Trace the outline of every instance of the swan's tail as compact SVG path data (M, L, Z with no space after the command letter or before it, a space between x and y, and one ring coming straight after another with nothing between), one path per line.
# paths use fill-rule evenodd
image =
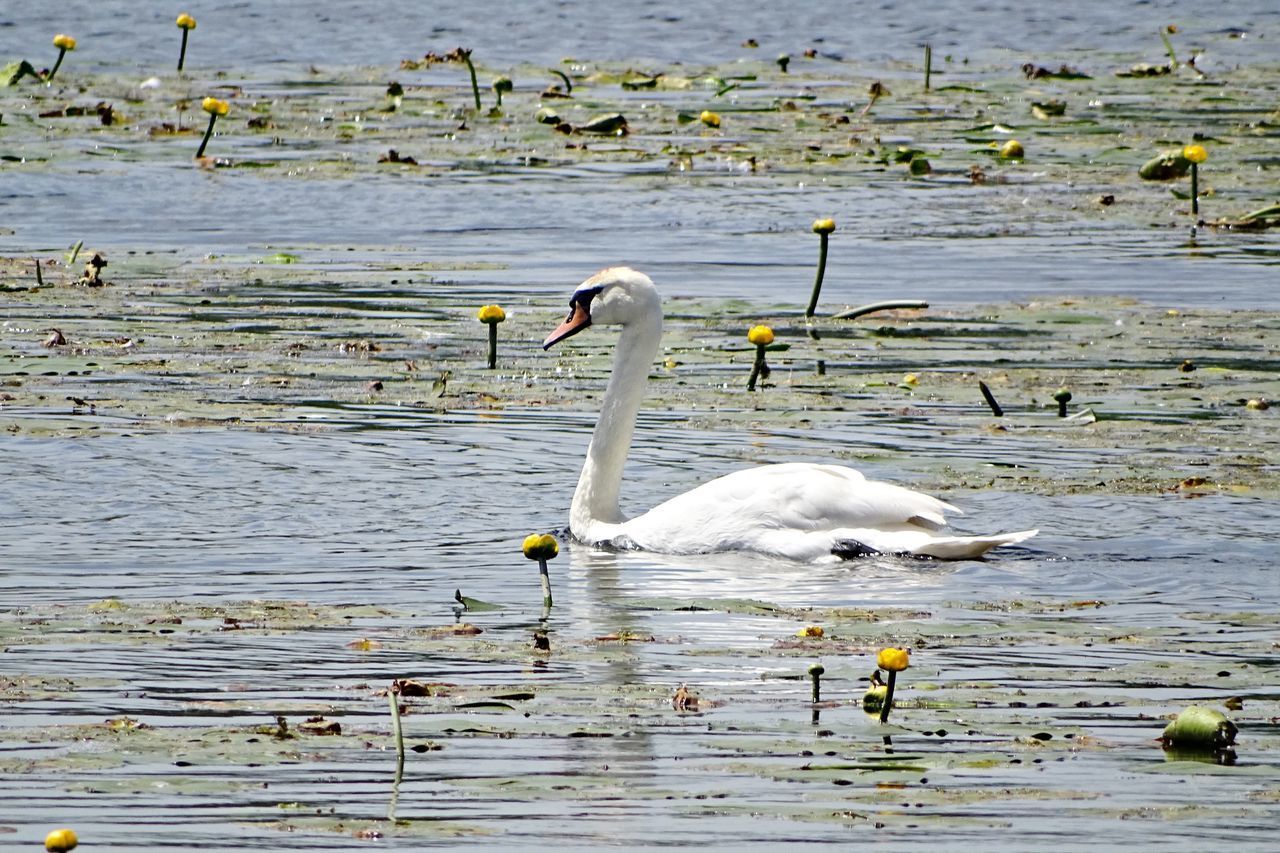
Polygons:
M910 551L916 555L952 560L977 558L996 547L1016 544L1031 538L1038 533L1038 529L987 536L950 536L938 537Z
M892 531L874 530L855 530L839 531L830 553L841 560L881 554L927 557L950 560L978 558L993 548L1020 543L1036 535L1038 529L987 536L947 536L917 529Z

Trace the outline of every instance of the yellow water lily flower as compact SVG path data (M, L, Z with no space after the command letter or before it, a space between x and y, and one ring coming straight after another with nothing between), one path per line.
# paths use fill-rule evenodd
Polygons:
M506 316L504 310L499 306L495 304L490 304L480 308L477 315L480 322L490 324L500 323L505 321Z
M49 832L45 839L45 849L51 853L61 853L72 850L78 845L78 838L74 830L67 828L61 828Z
M202 101L202 109L209 114L224 117L229 113L229 105L227 101L220 100L213 97L205 97Z
M558 554L558 543L555 537L550 534L538 534L534 533L526 537L522 546L523 553L529 560L547 560L555 558Z
M1020 159L1024 157L1024 149L1022 143L1015 139L1010 139L1000 146L999 151L999 157L1006 159Z
M822 638L824 635L824 629L820 626L806 626L797 632L797 637L808 638Z
M177 17L176 22L176 26L185 30L191 30L197 27L196 19L189 14L184 12Z
M812 225L812 232L819 234L829 234L836 230L836 224L834 218L821 218L814 221Z
M913 386L918 385L919 379L916 373L909 373L903 376L902 385Z
M705 110L700 113L699 119L702 123L710 127L716 128L720 127L721 121L719 114L709 110Z
M902 648L890 648L881 649L877 657L877 666L881 669L891 672L897 672L902 671L909 667L909 650Z
M1193 163L1197 164L1205 162L1208 157L1208 153L1204 146L1197 144L1192 144L1184 147L1182 151L1182 157Z
M758 325L751 328L748 333L748 338L749 342L758 346L766 346L770 344L774 341L774 333L772 329L765 325Z
M75 38L66 34L56 34L53 39L54 46L65 51L72 51L76 49L77 43Z

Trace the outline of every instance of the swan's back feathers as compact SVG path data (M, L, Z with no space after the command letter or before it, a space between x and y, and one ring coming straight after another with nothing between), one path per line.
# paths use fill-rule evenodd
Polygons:
M951 554L969 556L1021 538L943 536L938 533L946 524L944 513L960 511L939 499L895 485L866 479L860 472L845 466L787 463L740 470L716 479L658 505L649 512L617 526L613 544L672 553L691 553L727 550L752 550L809 560L833 556L853 556L856 551L886 554L909 553L955 559Z

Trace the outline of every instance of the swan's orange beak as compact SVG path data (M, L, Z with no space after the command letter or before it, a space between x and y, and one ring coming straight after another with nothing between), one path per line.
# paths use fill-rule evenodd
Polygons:
M543 342L543 347L545 351L558 342L579 332L591 325L591 316L588 308L583 303L575 302L566 320L549 335Z

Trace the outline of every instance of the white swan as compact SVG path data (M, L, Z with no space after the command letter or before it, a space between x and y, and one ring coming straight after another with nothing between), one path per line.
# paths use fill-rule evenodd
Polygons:
M659 293L648 276L627 267L613 267L587 278L573 294L567 319L544 340L544 350L592 325L613 324L622 326L614 366L570 509L570 531L575 538L593 545L677 554L741 550L765 553L804 561L827 560L877 554L901 554L949 559L975 558L993 547L1021 542L1038 533L1034 530L987 536L944 535L944 512L960 510L933 497L898 486L870 480L852 468L836 465L787 463L758 466L722 476L666 501L637 518L625 519L619 509L620 485L648 375L660 345L663 316Z

